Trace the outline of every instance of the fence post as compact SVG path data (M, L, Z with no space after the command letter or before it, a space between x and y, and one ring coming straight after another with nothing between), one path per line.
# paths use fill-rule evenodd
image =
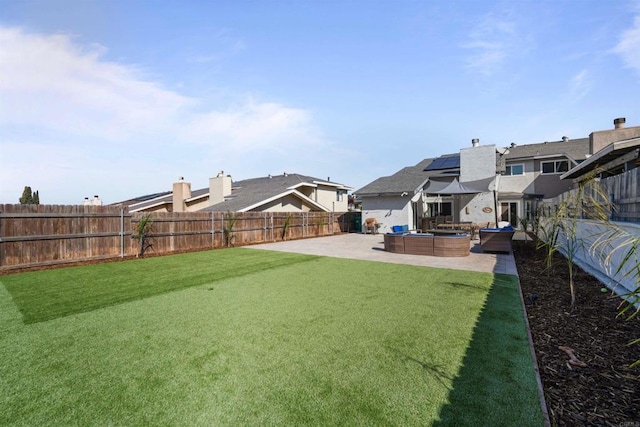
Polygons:
M1 215L0 216L0 268L2 265L2 258L4 246L4 243L2 238L3 236L3 229L2 224L3 226L3 221ZM0 214L4 213L4 209L2 209L2 205L0 205Z
M301 213L302 219L302 238L306 238L308 235L308 214L303 212ZM305 220L306 218L306 222Z
M120 257L124 259L124 208L121 208L120 213Z

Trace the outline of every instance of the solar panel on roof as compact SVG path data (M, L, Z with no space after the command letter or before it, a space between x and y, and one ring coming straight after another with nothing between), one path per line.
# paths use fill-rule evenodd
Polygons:
M449 157L441 157L437 158L424 169L424 171L439 170L445 169L460 168L460 156L451 156Z

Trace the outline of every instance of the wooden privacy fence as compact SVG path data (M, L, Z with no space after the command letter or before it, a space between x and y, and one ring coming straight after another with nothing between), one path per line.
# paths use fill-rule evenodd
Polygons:
M36 267L74 262L136 256L139 249L138 241L132 238L144 213L129 213L127 209L116 206L0 205L0 270ZM186 251L201 250L331 235L340 232L352 231L354 220L352 213L300 212L284 213L266 212L231 213L218 212L196 213L151 213L152 224L148 239L150 246L146 253L155 255Z
M598 182L593 182L589 183L585 191L600 204L607 207L611 204L611 208L608 209L611 220L626 222L640 222L640 168L636 168L624 173L603 179ZM572 201L576 200L577 189L573 189L554 198L544 200L542 214L547 215L554 213L558 206L567 200ZM589 212L593 207L589 206L588 202L581 201L581 206L575 206L575 216L579 218L590 218ZM599 197L600 193L606 195L605 199Z

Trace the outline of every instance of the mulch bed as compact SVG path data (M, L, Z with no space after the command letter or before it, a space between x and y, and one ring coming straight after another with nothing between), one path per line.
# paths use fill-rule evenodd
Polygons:
M602 292L603 284L590 275L579 269L575 280L577 300L575 309L571 312L568 272L565 260L559 254L554 258L551 269L546 268L544 249L536 250L535 242L514 242L514 253L531 331L547 406L552 425L563 426L590 425L599 426L640 426L640 367L630 368L629 365L640 358L640 345L628 346L629 341L640 337L640 315L630 321L623 317L617 317L620 298L612 296L612 292ZM568 347L574 351L566 350L559 347ZM579 367L581 361L586 367ZM572 354L575 361L570 362Z

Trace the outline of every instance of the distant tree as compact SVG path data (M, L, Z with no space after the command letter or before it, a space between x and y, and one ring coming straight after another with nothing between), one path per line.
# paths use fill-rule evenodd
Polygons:
M33 204L33 199L32 190L30 186L25 186L22 195L19 200L20 204Z
M37 191L35 191L33 195L33 198L32 203L38 205L40 204L39 197L39 192Z

